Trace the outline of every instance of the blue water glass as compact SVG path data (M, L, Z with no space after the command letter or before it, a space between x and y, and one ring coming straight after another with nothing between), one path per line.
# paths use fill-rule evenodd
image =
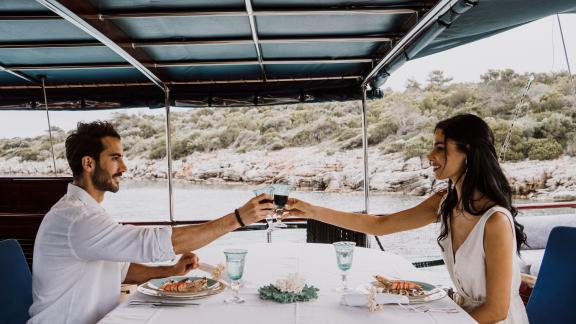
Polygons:
M245 300L239 296L239 290L240 286L239 281L243 276L245 261L247 250L241 249L228 249L224 251L226 259L226 268L228 277L231 279L231 288L234 293L233 297L225 300L226 303L243 303Z
M336 290L343 292L349 292L350 290L347 279L348 270L352 267L354 247L356 246L356 242L346 241L334 242L333 244L336 254L336 259L338 267L341 271L342 287Z

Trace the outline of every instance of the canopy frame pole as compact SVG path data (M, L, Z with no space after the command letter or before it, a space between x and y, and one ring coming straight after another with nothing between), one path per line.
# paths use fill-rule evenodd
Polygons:
M171 130L170 107L170 90L167 88L165 88L165 119L166 146L167 168L168 192L169 208L169 212L170 222L174 224L173 201L173 196L172 173L172 159L171 136Z
M361 116L362 132L363 154L363 171L364 181L363 185L364 195L364 208L363 213L368 213L369 209L369 180L368 157L368 147L367 124L366 112L367 104L367 90L366 86L362 86L362 95Z
M363 173L364 179L363 184L364 204L364 208L363 213L368 215L369 211L369 175L368 146L367 123L366 111L367 109L367 87L364 85L361 86L362 94L361 115L362 133L363 155ZM377 236L375 236L377 242L382 250L384 250ZM370 242L367 235L366 239L366 243L367 247L370 247Z
M43 94L47 119L48 127L49 138L50 142L52 158L53 162L53 171L56 176L57 173L55 158L54 147L53 141L51 124L48 105L47 94L45 84L45 78L43 75L41 78Z
M156 74L146 67L145 63L154 64L154 63L147 53L139 49L118 45L121 44L130 43L131 39L119 28L114 24L109 21L99 19L99 14L97 9L88 1L66 0L35 0L40 4L71 23L78 28L98 40L129 63L163 91L165 91L166 86L158 75L160 71L156 71ZM79 16L79 12L86 13L92 13L91 18L86 20Z
M564 53L568 71L575 96L576 94L576 87L574 84L573 76L571 70L569 59L565 42L565 40L561 23L559 14L556 14L559 28L562 42L563 48Z
M264 38L260 37L258 40L259 44L296 44L333 42L338 43L344 42L348 43L365 42L383 43L392 42L392 35L385 36L350 36L340 37L336 36L330 37L295 37L291 38L285 37ZM199 40L193 39L171 40L173 39L142 40L124 44L120 43L117 45L124 46L130 46L135 48L144 47L192 46L197 46L208 45L212 46L217 45L249 45L254 43L253 38L247 39L229 38L231 39L203 39ZM4 42L0 43L0 49L46 48L72 48L95 47L105 47L100 41L88 41L84 40L80 41L54 40L55 41L33 42Z
M100 20L156 18L167 17L244 17L248 15L244 10L233 9L227 10L200 10L177 9L168 11L132 10L116 10L108 12L96 13L83 13L78 16L84 19L98 19ZM328 15L350 16L357 15L380 15L415 14L420 10L425 9L430 7L423 5L415 5L411 6L405 6L398 8L391 8L374 6L369 8L356 9L342 8L311 9L277 8L274 10L258 10L253 13L257 16L292 16L315 15L315 16ZM15 20L51 20L61 18L50 13L37 12L33 13L25 12L4 13L0 18L0 21Z
M48 89L63 89L86 88L124 87L141 87L154 86L154 83L138 82L127 82L125 83L106 83L84 84L53 84L45 86ZM263 79L246 79L242 80L221 80L199 81L169 81L164 83L175 86L182 85L199 85L234 84L241 84L262 83ZM358 75L347 75L349 76L327 77L290 78L274 79L268 79L267 82L272 83L293 82L316 81L339 80L360 80L362 77ZM25 85L0 85L0 90L9 90L28 89L39 88L39 86Z
M267 60L261 62L257 60L241 60L219 61L192 61L170 62L160 62L141 66L153 66L154 68L175 67L219 66L238 65L263 65L318 64L330 64L373 63L373 58L360 57L358 58L326 59L301 59L279 60ZM6 68L22 71L47 70L88 69L132 69L135 65L123 63L80 63L78 64L53 64L15 65L9 66Z
M422 33L453 5L459 0L440 0L406 35L397 43L395 45L384 57L366 76L361 86L366 86L380 73L382 69L404 50L404 48L414 40Z
M0 64L0 71L3 71L8 73L19 78L27 81L31 83L37 84L38 82L32 78L18 71L13 70L13 69L6 66L2 64Z
M246 12L248 16L251 32L252 37L256 52L258 61L261 71L262 78L265 82L267 78L260 46L259 43L256 25L256 22L254 18L254 14L252 6L251 0L245 0L245 4Z

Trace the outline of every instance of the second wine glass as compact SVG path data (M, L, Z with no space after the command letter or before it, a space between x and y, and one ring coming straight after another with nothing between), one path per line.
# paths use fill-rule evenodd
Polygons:
M274 199L274 203L276 206L276 212L275 210L277 220L274 226L280 228L285 228L288 226L283 222L281 221L281 217L284 210L285 205L287 204L289 195L291 190L290 185L286 184L273 184L272 187Z

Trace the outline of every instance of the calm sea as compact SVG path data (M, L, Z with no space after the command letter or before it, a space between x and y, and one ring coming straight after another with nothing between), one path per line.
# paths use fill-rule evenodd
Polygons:
M251 192L260 186L201 185L174 183L174 215L176 220L207 220L216 218L226 214L237 208L255 195ZM120 221L169 220L167 181L137 181L123 180L118 194L107 193L103 205L114 218ZM396 253L412 261L420 261L441 258L441 253L436 241L439 229L436 223L420 229L379 237L386 250ZM346 211L360 211L365 207L362 192L340 193L308 192L296 191L290 195L318 205ZM369 209L371 213L387 213L412 207L422 201L425 197L401 196L371 194ZM222 245L251 242L266 242L266 232L263 230L235 232L225 235L211 244ZM272 232L272 242L306 242L306 229L283 229ZM434 282L441 284L452 285L444 266L428 268ZM379 248L373 236L371 242L371 248ZM558 212L552 209L543 213ZM526 203L530 201L516 201L516 203Z

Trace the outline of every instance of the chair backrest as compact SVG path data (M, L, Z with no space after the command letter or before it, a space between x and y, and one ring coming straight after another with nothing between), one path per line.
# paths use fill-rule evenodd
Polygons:
M2 278L2 289L0 289L0 312L2 319L1 324L19 324L26 323L29 317L28 310L32 303L32 277L21 248L17 241L13 239L0 241L0 278Z
M44 214L0 214L0 240L13 239L17 240L31 269L32 269L33 255L35 239L43 218Z
M576 308L574 304L574 291L576 291L576 227L554 227L550 234L538 277L527 306L528 317L531 324L548 323L576 323Z

